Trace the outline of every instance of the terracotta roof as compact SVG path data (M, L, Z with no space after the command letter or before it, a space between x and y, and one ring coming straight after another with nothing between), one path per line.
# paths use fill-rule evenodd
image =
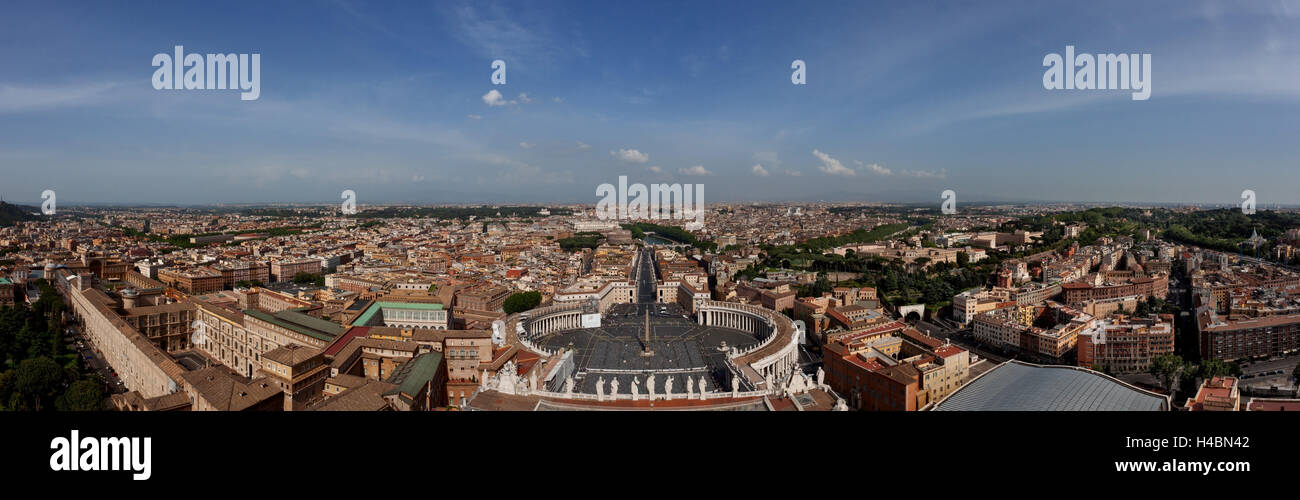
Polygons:
M293 367L321 354L320 350L296 344L289 344L269 351L262 355L264 358L287 366Z
M241 411L262 403L268 399L281 394L281 389L264 378L249 380L236 374L225 366L213 366L183 374L183 379L204 400L216 410L225 411Z

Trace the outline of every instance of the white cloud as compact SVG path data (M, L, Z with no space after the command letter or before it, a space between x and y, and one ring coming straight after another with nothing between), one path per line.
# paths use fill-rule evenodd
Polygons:
M760 164L756 164L751 168L751 172L756 176L765 177L769 175L769 172Z
M625 162L632 163L639 163L643 164L649 162L649 155L641 152L635 149L622 149L615 151L611 151L611 156L619 159Z
M652 172L657 173L662 173L662 169L658 166L651 166L647 168Z
M859 166L868 170L875 174L887 176L892 175L892 170L881 166L874 163L870 164L866 164L861 161L855 161Z
M537 145L536 144L525 142L521 142L520 141L519 146L524 149L530 149Z
M489 106L504 106L511 103L505 100L501 93L498 90L494 89L482 96L482 100Z
M679 173L684 175L695 176L705 176L712 175L712 172L708 170L701 165L697 165L692 167L679 169Z
M786 170L785 173L790 176L797 177L802 176L802 172L793 170Z
M425 176L416 174L415 174L413 175L412 176L412 182L422 182L425 178Z
M909 177L933 179L946 179L946 169L942 169L938 171L910 170L905 170L900 172L900 175Z
M481 120L482 116L481 115L473 114L469 114L468 113L467 118L474 120Z
M553 99L551 100L556 103L563 103L564 101L565 100L561 97L557 97L559 96L551 98Z
M525 93L520 93L518 97L518 100L524 103L531 103L532 99Z
M581 141L577 141L577 149L580 151L586 151L591 150L592 146Z
M820 160L822 164L817 168L827 174L831 175L852 176L856 176L856 171L844 166L840 161L818 150L814 149L812 154Z

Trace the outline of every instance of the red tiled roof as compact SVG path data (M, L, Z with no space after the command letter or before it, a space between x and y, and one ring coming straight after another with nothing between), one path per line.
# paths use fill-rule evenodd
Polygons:
M325 350L324 355L333 357L346 346L353 338L364 337L369 330L369 327L352 327L339 337L330 345Z

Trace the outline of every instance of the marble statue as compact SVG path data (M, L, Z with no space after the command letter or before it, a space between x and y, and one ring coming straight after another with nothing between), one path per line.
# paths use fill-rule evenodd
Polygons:
M637 379L634 377L632 380L631 391L633 400L637 400L639 397L639 387Z
M687 398L690 399L694 396L694 379L688 376L687 375L686 380Z
M706 390L706 381L705 377L700 375L698 385L699 393L699 399L704 401Z
M825 377L825 373L822 367L818 367L816 375L817 379L817 387L824 389L825 387L824 379Z
M610 396L617 396L619 387L619 382L617 378L614 378L611 382L611 389Z
M732 376L731 382L733 397L735 396L739 389L740 382L738 377Z
M603 377L599 377L597 381L596 386L597 397L598 401L604 401L604 381Z
M667 400L671 401L672 399L674 380L672 377L668 377L665 384L665 396Z
M655 377L652 373L647 379L646 383L647 387L648 398L653 401L655 394Z

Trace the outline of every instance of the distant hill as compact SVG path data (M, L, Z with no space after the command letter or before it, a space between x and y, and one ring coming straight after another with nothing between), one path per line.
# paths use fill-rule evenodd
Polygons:
M19 221L33 220L41 210L37 207L10 204L6 202L0 202L0 227L9 226Z

